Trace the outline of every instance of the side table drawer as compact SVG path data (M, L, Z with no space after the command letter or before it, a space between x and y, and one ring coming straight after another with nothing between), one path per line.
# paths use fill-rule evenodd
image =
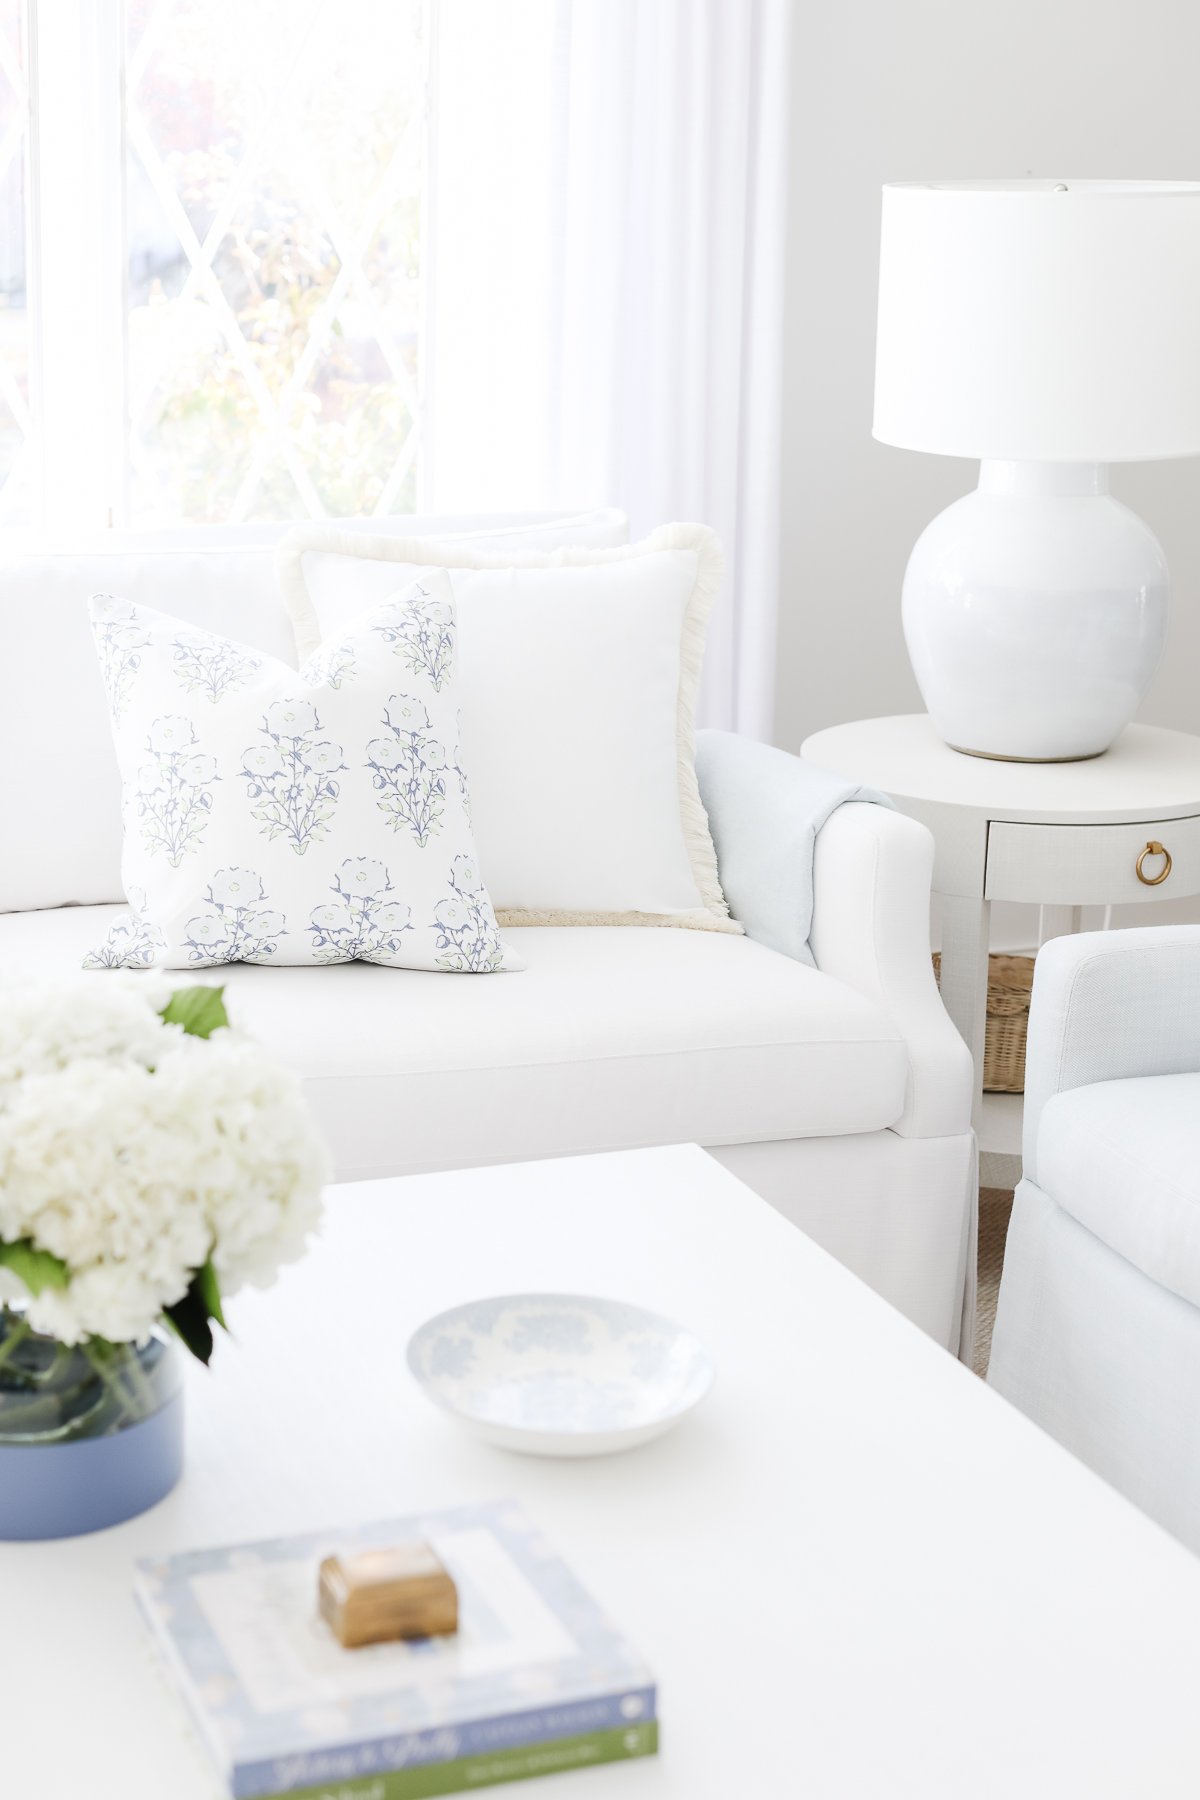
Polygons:
M988 834L985 891L986 898L1052 905L1108 904L1200 894L1200 814L1181 818L1109 825L1049 825L991 822ZM1166 856L1149 851L1150 844L1161 844Z

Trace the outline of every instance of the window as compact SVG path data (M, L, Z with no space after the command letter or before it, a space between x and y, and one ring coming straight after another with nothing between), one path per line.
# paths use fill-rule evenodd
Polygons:
M0 0L0 519L46 516L88 525L168 526L410 511L417 505L421 469L430 0Z
M29 326L26 295L26 187L28 152L27 47L22 0L0 0L0 521L28 517L30 503L31 443L29 392Z

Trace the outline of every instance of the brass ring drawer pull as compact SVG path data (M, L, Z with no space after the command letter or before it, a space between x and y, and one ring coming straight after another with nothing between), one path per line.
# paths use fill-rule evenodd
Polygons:
M1139 854L1136 863L1136 876L1143 884L1153 886L1159 885L1167 879L1171 872L1173 864L1169 851L1158 840L1150 840ZM1144 865L1148 857L1162 857L1164 861L1160 872L1150 876L1144 872Z

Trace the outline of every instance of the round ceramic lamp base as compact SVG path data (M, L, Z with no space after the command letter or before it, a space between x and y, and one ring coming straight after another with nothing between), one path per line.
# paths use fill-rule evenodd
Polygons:
M1168 579L1165 558L1155 537L1137 516L1111 496L1103 465L984 462L977 490L949 507L924 531L910 558L903 589L903 623L910 657L931 721L949 745L971 755L1033 762L1078 760L1102 754L1133 716L1160 661L1166 634Z

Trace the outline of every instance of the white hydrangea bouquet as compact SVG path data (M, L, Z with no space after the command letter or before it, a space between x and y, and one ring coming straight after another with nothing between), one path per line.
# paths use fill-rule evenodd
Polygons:
M244 1284L271 1285L281 1265L300 1256L319 1218L325 1158L296 1079L229 1024L220 987L178 988L154 975L116 975L9 989L0 1012L0 1443L47 1442L119 1431L153 1410L155 1356L145 1354L153 1339L164 1356L164 1324L204 1363L213 1354L213 1324L224 1325L223 1300Z

